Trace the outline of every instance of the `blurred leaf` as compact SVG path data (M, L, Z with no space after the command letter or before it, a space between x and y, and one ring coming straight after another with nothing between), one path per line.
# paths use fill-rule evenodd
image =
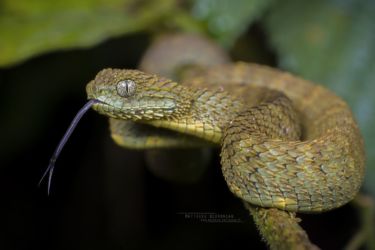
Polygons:
M193 5L192 14L198 19L205 21L207 24L208 31L215 36L220 43L228 47L232 45L235 40L248 28L249 24L262 14L263 12L274 0L196 0Z
M52 1L38 0L0 0L0 66L10 65L16 63L43 52L64 48L81 47L91 46L111 37L141 30L149 26L166 13L171 11L174 5L174 0L152 1L120 0L56 0Z
M375 97L375 20L374 16L375 10L375 2L371 0L348 0L344 1L332 0L307 1L287 0L275 5L264 23L271 41L279 55L281 67L292 71L314 81L323 83L349 102L360 124L365 139L367 158L367 170L365 186L369 191L375 194L375 137Z

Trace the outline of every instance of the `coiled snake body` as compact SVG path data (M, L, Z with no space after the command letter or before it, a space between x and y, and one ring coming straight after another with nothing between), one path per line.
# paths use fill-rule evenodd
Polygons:
M351 200L359 190L364 176L364 152L362 139L357 125L349 108L345 102L325 88L284 72L269 67L245 63L235 63L216 66L203 70L197 70L193 77L181 84L157 75L145 73L137 70L105 69L98 73L95 79L86 86L88 98L99 100L93 107L96 111L111 118L112 136L119 145L137 148L179 146L198 146L212 143L221 145L221 161L223 174L231 191L239 197L252 204L264 207L274 207L288 211L307 212L317 212L329 210L340 206ZM136 142L135 136L143 137L140 141Z

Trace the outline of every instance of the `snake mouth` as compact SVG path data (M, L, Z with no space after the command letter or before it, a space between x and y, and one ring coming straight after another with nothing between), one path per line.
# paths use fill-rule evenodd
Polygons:
M109 103L98 98L90 98L89 96L89 100L95 100L95 102L92 106L93 109L99 113L108 117L118 119L138 121L141 120L157 120L162 118L168 116L173 113L176 106L176 104L173 100L167 99L152 98L146 101L135 101L123 102Z
M114 106L99 99L95 98L89 98L89 100L94 100L92 107L94 110L103 115L108 116L114 118L119 118L114 114L119 114L120 111L121 113L121 109L117 108Z

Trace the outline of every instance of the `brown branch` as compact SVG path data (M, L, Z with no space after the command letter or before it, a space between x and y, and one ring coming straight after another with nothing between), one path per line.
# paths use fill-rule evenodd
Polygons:
M245 207L249 210L260 233L271 249L296 249L300 250L309 249L320 249L312 243L311 243L306 232L299 226L300 219L295 216L295 213L291 213L274 208L267 208L255 207L248 203L244 203Z

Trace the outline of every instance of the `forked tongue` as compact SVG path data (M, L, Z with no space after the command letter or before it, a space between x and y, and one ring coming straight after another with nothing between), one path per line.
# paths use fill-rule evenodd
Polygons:
M52 177L55 165L55 163L61 152L63 148L66 143L82 117L92 106L94 104L99 102L101 102L95 99L91 99L80 109L74 118L64 135L60 141L51 158L48 166L40 180L38 185L40 185L46 176L48 175L48 182L47 191L48 195L50 194L50 190Z

